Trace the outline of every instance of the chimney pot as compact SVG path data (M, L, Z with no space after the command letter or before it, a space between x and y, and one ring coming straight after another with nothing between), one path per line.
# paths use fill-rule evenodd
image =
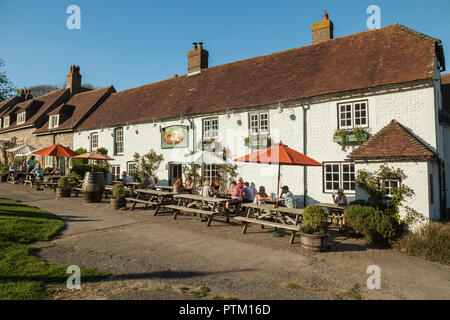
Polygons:
M70 89L70 94L73 95L79 93L81 90L81 81L82 77L80 73L80 67L78 66L73 65L71 66L70 67L70 71L68 75L67 76L67 83L66 87Z
M197 50L197 42L194 42L193 45L193 49L196 50Z

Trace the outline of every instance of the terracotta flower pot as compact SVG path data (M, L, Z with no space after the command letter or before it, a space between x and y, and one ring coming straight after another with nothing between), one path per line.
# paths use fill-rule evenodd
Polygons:
M327 234L321 234L321 235L302 233L303 232L300 233L301 247L304 249L316 252L326 251L327 247L327 242L329 235Z

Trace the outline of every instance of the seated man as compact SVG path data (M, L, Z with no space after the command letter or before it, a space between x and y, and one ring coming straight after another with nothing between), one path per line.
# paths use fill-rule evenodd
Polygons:
M12 172L16 172L18 168L17 167L13 162L9 168L9 171Z
M287 207L290 208L295 208L295 199L293 194L289 190L288 185L287 187L286 185L282 187L282 192L280 196L281 198L279 201Z
M120 179L120 180L124 181L128 181L128 179L127 172L125 171L123 171L121 176Z
M147 172L146 171L145 176L143 182L147 187L155 187L155 182L152 176Z
M36 164L38 165L30 172L34 174L36 179L39 180L43 180L43 175L44 173L40 163Z
M226 203L226 208L228 209L230 205L237 206L241 204L242 200L242 192L240 188L237 185L236 181L233 180L231 183L231 200L227 202Z
M252 190L248 182L246 182L244 183L243 194L244 195L243 202L246 203L250 203L254 202L254 195Z

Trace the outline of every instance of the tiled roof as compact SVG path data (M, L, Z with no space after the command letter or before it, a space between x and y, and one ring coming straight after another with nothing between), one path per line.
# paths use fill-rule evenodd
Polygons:
M15 96L1 102L0 103L0 117L1 117L10 111L12 107L19 103L23 101L23 98L19 96Z
M195 114L222 111L227 109L259 106L278 102L319 96L323 95L432 78L434 74L434 61L436 54L436 47L440 48L441 42L400 25L396 24L379 29L367 31L306 46L259 57L204 69L198 74L190 76L186 75L127 90L113 94L80 126L80 130L165 118L185 114Z
M52 130L49 130L48 125L48 119L42 127L33 133L42 133L52 131L58 131L63 130L72 129L76 128L80 121L84 119L92 110L92 108L96 107L104 98L112 92L116 92L113 86L109 86L104 88L88 91L74 95L70 100L49 112L48 111L47 115L58 114L62 109L70 110L70 117L59 125L58 127Z
M444 74L446 75L441 75L441 89L443 100L443 108L446 112L450 113L450 74Z
M32 101L41 105L35 114L28 119L27 118L25 123L20 125L16 125L16 123L11 123L10 127L0 130L0 133L7 130L15 129L19 129L23 127L27 127L31 125L35 125L36 120L38 120L41 116L47 112L52 108L59 104L58 102L62 99L65 94L69 94L67 88L63 88L38 97L33 99L29 100L16 104L14 109L18 110L21 108L27 107Z
M367 141L350 153L348 157L355 160L365 160L388 159L396 160L415 159L431 159L436 157L436 154L422 142L419 140L396 120L392 120L389 124L382 129Z

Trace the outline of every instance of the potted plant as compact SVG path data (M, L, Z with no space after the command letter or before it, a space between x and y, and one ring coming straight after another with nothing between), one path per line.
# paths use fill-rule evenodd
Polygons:
M303 223L300 234L301 236L301 247L308 250L318 252L326 250L328 237L327 230L328 225L327 222L327 214L325 210L321 207L317 205L310 205L304 210L303 215Z
M112 195L114 197L110 200L113 208L115 210L126 207L125 190L124 184L120 184L118 183L114 185Z
M70 179L67 177L61 177L58 181L57 187L56 190L56 195L58 198L61 197L70 197L72 189L70 182Z

